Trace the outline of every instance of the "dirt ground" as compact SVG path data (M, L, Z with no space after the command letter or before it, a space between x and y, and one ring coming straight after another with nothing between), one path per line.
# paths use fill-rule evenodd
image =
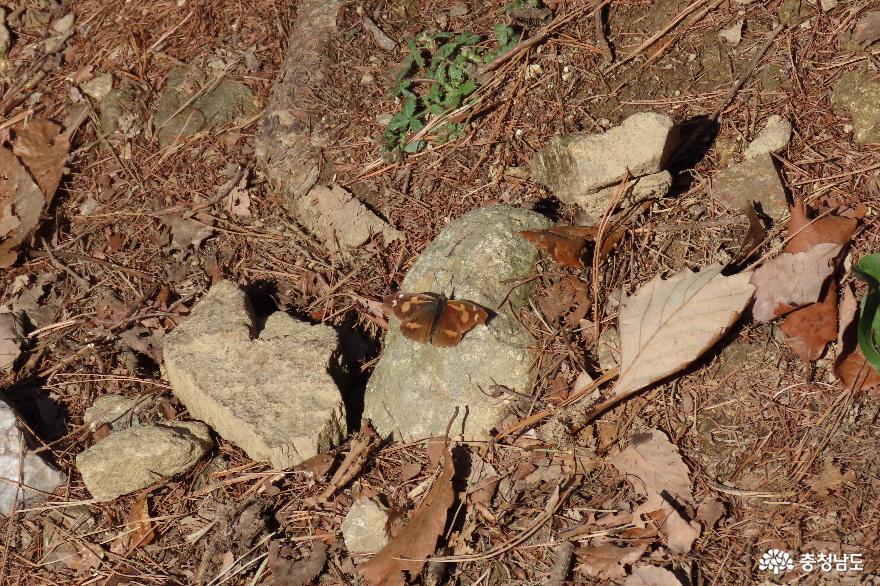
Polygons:
M402 42L427 29L486 33L509 19L502 1L469 2L466 16L448 16L453 3L419 0L343 2L338 15L333 70L315 106L332 132L323 170L406 236L404 244L372 241L349 256L335 255L293 226L254 160L254 138L259 118L204 131L173 146L161 146L148 125L170 69L184 61L214 72L250 51L260 67L234 63L224 74L247 85L265 106L297 12L296 2L277 0L157 0L153 2L13 0L6 14L26 14L10 24L15 40L1 76L4 142L15 123L34 115L61 122L71 111L74 81L107 72L138 87L137 133L103 135L91 115L75 134L58 192L31 242L0 278L3 304L21 295L14 283L43 284L38 306L49 308L51 326L39 328L23 361L3 382L6 397L35 423L44 456L70 477L46 504L0 519L0 580L4 584L280 584L262 562L268 530L296 556L305 556L314 540L329 544L326 566L314 584L362 584L340 532L341 521L357 496L381 494L399 511L412 511L411 490L435 473L425 444L384 444L358 476L321 509L308 504L326 485L326 474L276 474L219 437L212 456L184 475L151 490L152 542L129 549L111 546L130 518L136 495L89 506L95 521L89 532L71 537L77 548L73 561L48 563L44 559L45 519L89 496L74 465L75 455L96 440L81 418L96 397L109 393L162 398L142 419L187 418L160 372L162 335L179 323L214 281L227 278L247 288L261 316L280 309L297 317L355 331L368 343L358 374L366 381L382 347L383 329L358 300L376 300L393 291L420 250L453 218L490 203L503 202L541 211L560 224L577 223L578 212L517 172L557 134L600 131L638 111L656 111L672 116L692 143L671 165L677 172L672 193L643 213L603 266L596 314L580 317L613 326L621 291L628 295L654 276L731 259L748 228L747 218L729 212L705 193L710 180L753 138L769 114L787 117L795 130L790 146L776 158L790 195L832 207L865 204L870 208L850 247L853 259L880 249L876 217L880 194L876 165L878 145L856 145L844 129L851 118L830 104L831 86L846 71L877 60L869 51L842 50L838 35L857 3L844 2L826 13L804 1L805 23L784 27L735 96L729 93L778 22L779 2L612 1L600 37L593 18L574 19L509 67L492 103L458 140L393 161L381 156L382 120L400 109L387 90L405 55ZM587 550L602 531L633 541L601 515L631 511L638 498L623 474L601 458L636 434L659 428L676 444L689 468L697 502L717 501L722 511L685 554L653 544L643 560L677 571L693 584L880 584L880 416L877 395L847 389L833 376L830 357L805 364L783 344L777 326L744 321L684 374L623 403L580 432L577 443L595 462L565 504L527 540L496 556L447 564L443 572L418 578L422 584L548 584L559 534L580 525L567 584L623 583L625 578L591 573ZM559 314L551 330L533 315L523 317L541 351L532 404L551 405L582 371L601 375L593 328ZM445 554L478 554L512 539L542 511L555 490L548 471L544 481L529 481L515 499L462 513ZM517 480L569 456L571 446L534 444L534 435L480 447L483 459ZM862 554L864 572L771 574L758 568L759 557L769 549ZM237 164L244 168L250 215L238 215L221 204L206 206ZM213 229L195 245L173 246L168 210L193 210ZM48 56L38 44L52 33L48 23L72 11L76 30L63 51ZM544 260L536 300L567 274L591 284L590 269L568 270ZM40 429L39 396L50 396L63 410L64 430ZM395 51L383 51L359 23L366 13L399 45ZM723 42L717 33L745 19L740 43ZM545 2L557 15L580 8L579 1ZM640 46L684 11L685 17L646 49ZM766 252L781 241L785 225L774 225ZM880 9L880 2L862 2L860 10ZM338 461L349 450L346 443L333 451ZM604 37L618 65L609 66ZM718 123L702 123L718 107ZM863 288L850 274L842 282ZM417 473L401 482L404 469ZM524 23L534 33L542 23Z

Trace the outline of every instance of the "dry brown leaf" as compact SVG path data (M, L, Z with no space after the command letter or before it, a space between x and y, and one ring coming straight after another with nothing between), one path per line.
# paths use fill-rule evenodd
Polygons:
M400 481L404 483L416 477L421 473L422 467L419 463L415 462L410 462L403 466L400 472Z
M640 565L633 568L633 572L626 578L625 586L683 586L683 583L670 571L659 567L647 565Z
M0 372L9 372L20 354L23 332L19 321L13 313L0 313Z
M171 248L177 250L185 250L189 247L192 246L197 248L203 240L213 235L214 231L213 227L196 219L184 217L180 212L173 214L168 214L163 221L170 227L172 236Z
M704 527L708 529L713 529L725 512L725 508L723 504L716 500L711 498L705 498L700 504L697 509L697 520L703 523Z
M593 226L555 226L548 229L535 231L529 230L521 231L520 235L537 247L549 254L554 261L564 266L572 268L579 268L583 266L581 258L585 247L588 241L595 241L600 228ZM607 256L625 234L626 226L617 226L604 234L602 238L600 257Z
M786 335L785 343L804 361L811 362L818 360L824 352L828 344L836 339L838 327L837 310L838 297L835 282L831 282L826 286L817 302L795 310L785 316L780 328Z
M769 322L798 308L815 302L820 298L825 281L836 270L833 262L841 250L841 245L829 242L814 245L804 252L780 254L757 269L752 276L751 282L755 287L755 302L752 314L757 321Z
M837 355L833 369L835 375L849 388L862 389L871 389L880 385L880 374L867 361L857 343L856 324L856 316L858 309L858 303L850 287L845 287L840 305L840 321L836 351Z
M155 539L155 534L150 516L150 505L148 495L143 493L132 504L122 531L114 540L110 547L112 552L121 555L125 555L138 547L147 545Z
M664 281L658 275L626 300L619 317L621 345L621 360L620 373L614 392L620 394L642 388L684 368L714 344L737 319L752 298L754 287L749 282L750 272L727 277L721 274L720 265L714 265L696 273L687 269Z
M791 237L784 249L786 253L796 253L805 252L815 245L825 243L835 243L843 246L850 241L858 225L857 219L828 214L811 220L802 199L797 198L790 210L790 218L788 226L788 233ZM816 210L823 213L828 210Z
M761 218L755 208L754 201L746 210L746 215L749 221L749 228L737 254L732 263L735 264L744 262L762 245L767 236L767 231Z
M633 522L639 524L641 514L650 514L666 536L669 549L675 553L686 553L700 533L699 525L695 522L684 519L679 511L682 505L695 506L688 469L677 449L661 430L652 430L651 432L634 436L631 444L624 450L615 450L609 454L610 463L621 473L626 475L636 493L646 499L633 513Z
M310 552L300 559L292 560L282 556L294 553L279 540L271 540L269 548L267 566L271 572L273 583L278 586L305 586L313 582L321 573L326 563L328 547L323 541L313 541Z
M28 170L44 195L44 202L47 206L52 200L59 184L70 147L67 136L61 133L61 127L49 121L40 119L32 119L18 133L12 148L14 153Z
M16 248L26 240L37 226L40 216L46 202L40 189L26 169L10 150L0 147L0 267L9 267L17 258Z
M610 543L606 543L595 546L577 548L575 552L577 557L580 562L574 571L595 578L607 579L621 578L627 575L624 566L632 564L641 558L647 548L648 544L637 545L630 547L619 547Z
M405 572L409 572L411 576L419 573L424 565L425 561L411 561L395 558L406 558L422 560L435 551L438 539L442 533L446 523L448 511L454 500L452 481L454 466L451 452L447 449L445 453L442 471L435 481L428 495L414 514L409 524L370 560L358 568L362 576L374 586L404 586L406 582Z

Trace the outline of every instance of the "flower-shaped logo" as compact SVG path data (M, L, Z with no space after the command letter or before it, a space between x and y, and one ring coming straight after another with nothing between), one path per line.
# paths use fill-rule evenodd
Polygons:
M763 554L758 565L760 570L770 570L777 575L785 571L794 569L794 564L790 555L788 552L774 548L769 550Z

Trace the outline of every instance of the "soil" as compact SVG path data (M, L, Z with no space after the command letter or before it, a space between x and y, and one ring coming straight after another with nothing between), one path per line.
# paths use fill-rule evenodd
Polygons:
M603 265L597 308L575 324L556 315L554 336L534 311L522 316L542 351L530 399L515 405L513 419L558 400L583 370L600 376L593 323L614 326L621 292L628 295L655 275L731 260L748 228L748 220L718 204L705 192L712 176L737 159L771 113L791 119L796 135L777 161L791 196L830 206L865 204L870 210L850 249L852 260L877 249L880 178L876 165L878 145L855 145L845 130L849 117L829 104L830 88L841 75L877 57L840 48L838 33L851 18L847 1L827 13L808 4L808 24L783 29L738 92L727 96L777 23L778 2L702 2L647 49L638 47L693 3L677 0L612 2L605 16L607 40L618 65L610 68L592 18L574 19L510 66L490 105L460 139L396 160L382 155L383 119L401 109L387 88L405 58L404 42L423 30L471 30L486 35L509 18L501 1L470 2L466 16L450 17L447 3L421 0L342 2L332 49L337 61L314 106L332 132L324 154L323 179L334 179L407 237L404 242L371 242L347 255L331 254L284 213L253 157L257 119L205 130L170 148L160 146L149 122L170 70L184 62L216 73L250 50L260 65L254 70L235 63L225 75L246 85L264 106L284 54L296 4L279 0L158 1L154 2L13 0L7 8L15 41L0 76L5 122L0 123L4 143L15 116L41 116L61 122L72 108L72 80L107 72L139 89L133 108L140 132L103 135L93 114L75 135L60 188L34 239L0 278L3 304L20 297L16 282L44 283L39 305L52 309L21 362L3 381L5 394L42 433L35 397L49 396L63 409L66 430L43 436L43 455L70 477L48 508L90 500L74 465L74 456L96 440L81 417L100 394L154 395L160 402L140 420L188 417L161 376L161 336L182 320L213 282L227 278L245 287L261 317L277 310L349 331L361 353L354 365L363 385L381 350L383 327L358 300L377 300L395 290L413 259L450 220L481 206L501 202L538 210L563 225L575 222L579 213L521 175L535 152L557 134L600 131L641 110L666 113L682 126L688 147L670 164L677 173L673 192L644 213ZM661 429L680 450L690 470L696 500L721 501L725 513L682 555L655 545L644 561L688 574L692 584L880 583L880 415L877 395L848 391L833 376L830 357L806 365L783 344L775 326L746 321L686 372L611 410L577 437L595 461L568 503L528 540L497 557L449 564L441 581L419 576L420 584L548 584L559 533L604 512L633 510L638 499L629 482L601 457L647 429ZM274 584L261 563L269 531L305 556L313 539L327 542L331 552L317 584L360 584L355 565L366 559L346 552L339 527L354 498L380 494L396 512L413 510L412 490L435 473L427 444L384 443L360 473L322 509L312 505L328 483L325 472L277 474L219 437L210 461L150 489L154 541L121 553L109 545L124 530L137 494L89 507L96 522L72 540L101 554L69 563L45 563L42 536L48 509L37 507L0 519L0 584L116 584ZM535 480L513 499L462 513L448 530L464 536L448 553L481 553L517 535L546 506L556 485ZM549 469L574 448L558 443L536 447L534 434L474 448L503 475L522 481L526 470ZM760 555L772 547L800 553L861 553L866 563L862 574L788 573L777 577L758 568ZM240 216L221 204L204 207L238 167L244 168L251 214ZM63 52L46 56L39 43L51 34L48 23L68 12L75 14L76 32ZM174 223L195 209L212 233L195 245L171 246ZM537 281L545 291L571 273L590 284L590 269L566 270L544 260ZM382 51L359 23L366 13L399 45L395 52ZM582 560L576 549L568 584L611 583L577 569ZM742 42L731 47L717 33L745 19ZM783 242L784 225L775 225L763 254ZM547 2L557 12L576 10L582 2ZM348 448L346 443L331 453L338 465ZM248 547L240 547L235 532L247 534ZM247 565L227 565L240 554ZM419 473L400 481L404 469Z

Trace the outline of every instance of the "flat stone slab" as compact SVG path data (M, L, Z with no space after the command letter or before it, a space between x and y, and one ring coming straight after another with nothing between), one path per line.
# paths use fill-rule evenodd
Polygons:
M753 200L758 202L762 211L775 220L779 220L787 216L789 208L782 181L771 155L767 153L761 153L730 167L717 175L713 181L711 195L731 210L746 210Z
M566 203L574 203L578 197L621 182L627 170L632 178L659 173L679 143L679 134L672 119L662 114L646 112L632 115L619 125L602 134L580 134L560 136L553 139L547 147L535 155L531 168L534 179L552 189L557 198Z
M854 128L853 137L854 142L858 144L873 144L880 143L880 82L876 81L867 69L862 68L842 75L834 86L831 96L831 103L836 108L844 110L850 114Z
M8 404L0 399L0 514L9 515L19 505L29 500L42 498L45 493L49 493L65 482L66 476L42 460L40 456L30 451L22 441L22 434L27 431L20 425L14 411Z
M392 316L381 356L367 385L365 400L365 417L370 418L379 434L406 441L444 434L455 410L459 410L450 433L468 438L485 438L505 410L506 398L494 399L487 394L490 385L499 384L520 392L529 392L533 381L531 367L533 361L532 340L512 313L525 303L529 292L528 285L516 287L515 280L534 273L539 251L515 232L547 228L550 221L537 213L504 205L493 205L473 211L451 222L423 252L410 269L401 286L403 293L434 292L475 302L497 313L486 325L479 325L465 335L457 346L440 348L406 339L400 331L400 322Z
M112 500L189 470L208 452L213 444L208 427L204 423L189 421L137 426L113 433L76 456L76 465L87 488L94 498L100 501Z
M257 333L251 309L244 293L235 284L225 281L212 287L186 320L164 338L164 372L176 395L186 406L192 416L206 422L222 437L242 448L253 460L269 462L278 469L289 468L339 443L347 433L345 411L340 391L334 379L339 363L337 331L328 326L307 324L280 312L270 315L261 331Z

